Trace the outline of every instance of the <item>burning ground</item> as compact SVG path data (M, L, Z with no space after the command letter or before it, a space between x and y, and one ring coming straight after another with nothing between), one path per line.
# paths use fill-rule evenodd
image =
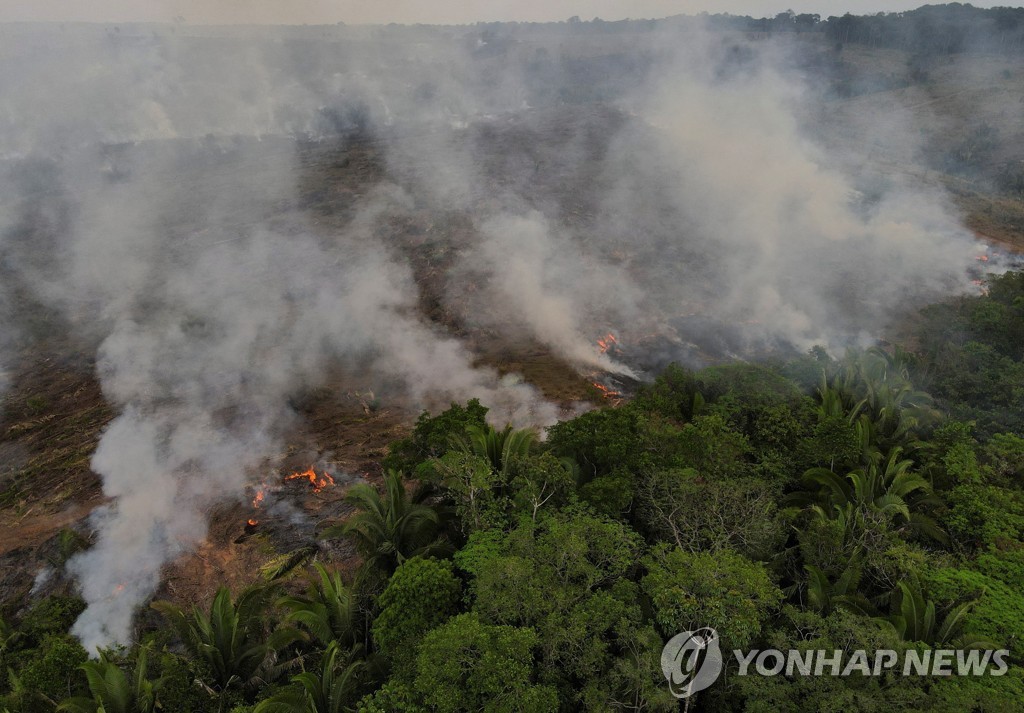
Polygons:
M16 122L5 128L3 174L4 365L9 381L3 420L5 530L0 551L15 573L4 582L4 598L17 601L33 587L60 586L61 576L35 579L44 566L68 567L90 606L74 630L89 647L129 638L136 607L158 592L187 602L204 599L216 584L247 582L269 558L307 548L338 547L335 559L352 559L344 545L318 542L318 525L346 516L341 499L347 484L376 477L387 443L404 434L418 411L479 397L499 423L545 426L594 404L626 398L634 385L673 360L696 365L870 343L899 310L965 290L999 260L975 261L980 249L939 186L908 175L849 170L806 130L803 87L771 47L733 53L734 39L691 34L681 54L650 36L651 56L617 67L599 95L572 102L552 90L565 76L540 72L542 56L515 45L525 76L507 70L505 57L424 29L424 43L402 55L401 42L363 40L368 54L332 55L335 43L310 44L305 63L260 38L237 39L262 72L225 61L209 76L196 72L194 50L223 51L210 37L125 39L84 35L63 60L86 56L102 69L96 82L133 105L111 115L83 99L82 112L27 130ZM11 54L46 79L62 57L32 65L37 47L30 42ZM71 528L92 546L75 552L57 545L59 528ZM148 61L150 72L125 76L119 52Z

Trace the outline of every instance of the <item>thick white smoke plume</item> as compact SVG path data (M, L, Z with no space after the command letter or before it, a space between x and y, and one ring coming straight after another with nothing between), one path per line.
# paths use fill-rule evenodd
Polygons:
M778 68L784 62L769 47L738 60L736 46L696 34L685 49L673 51L633 105L642 119L620 133L605 170L625 178L607 180L613 187L596 223L610 245L620 247L626 234L652 303L651 311L662 319L697 313L728 325L741 325L746 346L786 343L802 350L818 344L837 348L874 339L890 315L908 301L933 299L970 288L967 270L978 250L975 240L950 212L940 192L896 178L856 177L843 174L844 155L810 139L800 115L811 112L801 84Z
M416 268L388 228L395 220L427 215L448 227L427 238L445 259L435 278L463 331L527 337L581 370L636 375L631 367L597 351L592 341L604 333L673 335L676 360L716 351L707 344L733 332L720 354L868 340L901 304L966 289L974 246L936 193L897 179L883 184L841 171L845 161L807 131L809 97L772 53L700 33L657 39L624 71L627 79L581 100L587 79L557 61L558 37L527 43L470 29L310 29L69 28L66 41L55 28L4 29L8 50L0 65L0 149L5 165L0 224L5 274L44 305L57 309L77 336L94 345L102 390L119 414L104 433L92 463L113 502L95 514L98 543L70 563L89 606L73 629L89 649L130 639L133 614L158 587L163 565L203 540L210 506L237 498L298 418L287 407L289 396L340 369L387 384L389 397L419 407L478 397L500 422L547 425L559 412L530 386L477 365L469 345L424 317ZM296 155L343 135L378 149L387 168L341 201L343 215L315 216L303 201L317 190Z

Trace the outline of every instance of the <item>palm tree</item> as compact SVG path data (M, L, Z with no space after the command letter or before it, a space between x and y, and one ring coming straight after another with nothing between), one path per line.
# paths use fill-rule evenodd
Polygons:
M344 653L337 642L331 642L324 651L319 672L302 672L292 678L292 685L257 705L253 713L341 713L350 709L351 704L355 701L362 683L366 665L364 661L354 661L354 649Z
M280 668L275 665L278 654L291 644L304 638L301 632L291 627L279 627L268 633L264 616L271 600L277 591L275 587L263 585L251 587L241 592L234 602L227 587L222 587L217 591L208 614L194 606L189 614L167 601L155 601L151 606L162 614L179 635L185 646L194 657L206 664L211 672L216 692L221 692L233 686L250 687L263 680L272 680L280 674Z
M910 470L913 461L901 458L902 449L896 446L883 461L881 454L876 453L867 464L842 476L826 468L812 468L804 473L803 479L812 489L792 494L788 499L790 503L802 505L811 504L817 505L820 512L844 510L848 505L863 511L872 510L893 519L902 518L916 531L939 541L946 541L946 535L931 517L922 512L941 503L932 493L928 482Z
M390 470L385 474L383 496L369 484L361 483L352 487L344 499L359 511L342 524L325 529L322 536L329 537L343 535L353 536L361 554L368 565L380 568L389 573L405 560L418 555L425 555L440 549L443 543L437 535L440 524L440 516L434 508L424 503L427 491L421 489L411 497L407 494L402 473Z
M453 437L454 449L484 458L489 462L493 471L497 473L505 473L512 460L528 456L533 446L538 441L538 434L532 429L513 429L510 424L500 431L489 425L479 426L473 425L467 428L466 434Z
M817 415L819 420L838 417L846 418L852 425L860 415L866 403L864 399L857 400L850 392L830 385L827 377L823 376L821 386L817 389L818 396Z
M352 591L344 585L339 572L331 573L318 561L314 566L317 572L319 580L311 585L306 596L287 596L279 600L279 604L288 610L287 620L303 625L321 645L325 646L334 641L346 646L354 646L356 638L357 613L358 609L356 597Z
M898 613L886 618L875 619L882 625L891 627L906 642L923 642L933 646L950 645L959 648L984 648L999 649L998 645L974 635L963 633L964 620L969 611L980 599L979 597L958 605L949 610L940 623L937 618L935 603L925 597L920 581L916 575L912 574L898 584L895 594L899 603Z
M147 649L140 647L131 681L119 666L112 662L106 653L101 653L99 660L87 662L81 666L85 673L92 698L77 697L66 700L57 707L57 711L68 711L72 713L153 713L158 708L157 693L165 680L161 678L152 682L147 676Z
M921 427L935 422L940 416L930 395L915 388L910 377L911 355L898 349L891 355L879 348L875 347L861 353L851 355L835 375L830 386L845 395L846 402L856 404L856 410L869 417L875 426L875 434L882 446L911 445L915 440L914 433Z
M847 566L835 582L831 582L821 569L813 565L804 565L808 575L807 591L809 603L823 615L827 615L838 607L858 614L871 615L875 613L875 609L867 598L857 592L861 574L859 554L855 554L850 560Z

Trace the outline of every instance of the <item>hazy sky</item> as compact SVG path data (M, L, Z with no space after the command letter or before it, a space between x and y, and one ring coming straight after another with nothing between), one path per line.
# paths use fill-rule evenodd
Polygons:
M587 21L596 16L606 19L661 17L676 14L694 14L702 11L769 16L788 9L798 12L814 12L823 16L840 15L848 11L857 14L911 9L926 4L924 0L885 2L881 0L827 0L820 2L776 0L602 0L380 0L372 1L328 0L0 0L0 21L93 21L102 22L171 21L179 17L190 23L332 24L341 21L349 23L469 23L484 20L543 21L562 20L575 15ZM993 3L976 3L980 7L990 7Z

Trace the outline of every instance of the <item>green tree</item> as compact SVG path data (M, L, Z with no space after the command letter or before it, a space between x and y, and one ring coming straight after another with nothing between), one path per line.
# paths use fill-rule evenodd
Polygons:
M484 427L488 409L480 404L479 400L473 399L463 406L453 403L448 409L437 416L431 416L424 411L417 420L411 435L392 444L383 463L385 470L395 470L401 472L417 472L420 466L450 450L453 437L465 433L470 426Z
M748 648L761 633L769 616L782 600L782 593L772 581L764 567L730 551L714 553L690 553L668 545L655 548L643 562L648 572L640 583L653 606L655 619L662 634L666 639L680 632L695 630L708 625L721 634L723 649Z
M895 613L884 621L890 623L899 636L905 641L922 642L936 646L955 646L959 648L982 647L996 649L1001 647L974 635L964 634L964 624L969 610L978 603L978 599L973 599L951 607L940 621L937 616L935 602L926 597L919 578L913 574L904 581L899 583L894 602Z
M883 461L879 453L865 465L841 476L826 468L813 468L804 473L803 481L813 488L789 497L789 503L816 503L827 512L835 508L842 510L849 506L861 511L874 511L890 519L900 518L914 530L943 542L949 538L926 512L941 503L932 493L929 483L911 470L912 460L901 458L902 449L896 446Z
M277 603L287 610L286 620L302 625L323 646L335 641L346 647L353 647L358 641L358 605L355 594L342 582L340 572L330 573L322 563L314 563L318 579L310 585L306 596L285 596Z
M153 602L152 607L161 613L180 638L190 654L207 668L215 691L223 692L231 688L252 688L262 681L275 679L282 672L276 661L280 652L302 638L300 631L289 627L269 628L265 617L276 590L269 586L255 586L243 590L234 602L226 586L218 589L209 611L205 612L194 606L189 614L166 600Z
M875 613L875 607L862 595L857 590L861 575L861 566L859 554L850 559L842 573L834 582L830 580L823 570L813 565L804 565L808 575L807 590L807 597L809 605L823 615L829 615L837 606L859 614L871 615Z
M106 653L101 653L98 660L84 663L81 667L86 675L91 698L78 697L69 699L60 704L56 710L74 713L152 713L160 707L157 696L163 683L162 679L151 680L148 676L148 652L144 647L137 650L134 669L130 678Z
M51 711L58 702L84 691L86 687L85 675L80 667L89 658L77 640L66 634L47 634L36 648L22 652L20 664L17 671L9 671L11 694L4 699L3 704L12 706L15 713L31 713Z
M401 564L390 579L379 599L380 611L372 626L373 639L379 651L392 662L399 674L412 672L418 644L426 633L442 623L458 611L461 595L461 581L454 575L452 562L420 557L415 557Z
M558 708L555 689L535 683L536 675L533 652L539 641L533 629L483 623L475 612L454 617L427 634L421 645L418 656L415 689L429 707L439 713L458 713L476 711L487 713L548 713Z
M505 524L508 507L507 499L500 494L504 489L503 473L495 471L487 459L470 453L453 451L434 461L431 470L448 496L454 501L454 508L465 535L489 527L499 527Z
M568 459L558 459L548 452L539 456L516 459L507 468L513 500L518 512L528 514L532 521L536 522L542 509L553 510L574 501L577 476L575 465Z
M342 713L352 710L352 705L357 699L365 677L366 663L355 659L353 650L346 651L336 642L330 642L323 652L319 670L304 672L292 677L292 684L258 704L253 713Z
M540 682L557 688L564 708L601 700L606 706L619 697L643 697L649 692L651 671L640 673L629 667L649 658L650 639L643 635L637 585L629 579L644 548L641 538L626 525L577 506L560 512L540 516L535 524L527 514L511 533L476 533L457 557L459 567L474 575L471 586L475 598L474 609L485 622L532 628L539 635Z
M428 713L428 709L420 704L417 694L407 684L394 680L390 680L375 692L368 694L357 703L356 713Z
M422 501L427 496L422 490L411 496L407 492L402 474L396 471L388 471L384 477L384 495L368 484L362 482L352 487L346 495L345 500L356 508L357 512L341 525L328 528L322 533L326 538L341 535L353 537L365 563L389 573L405 560L418 555L439 551L444 546L438 535L440 518L436 509Z
M527 458L537 440L537 432L531 429L514 429L510 425L499 431L486 424L482 426L472 425L467 428L465 433L453 435L452 444L455 449L487 460L493 471L504 475L513 460ZM502 477L499 482L507 482L510 478Z
M999 642L1009 648L1014 659L1019 661L1024 655L1024 601L1019 594L1024 583L1024 554L1017 553L1005 552L982 555L973 564L973 568L951 566L928 568L921 575L929 597L940 602L968 602L981 598L979 604L968 610L963 618L963 630L975 637Z

